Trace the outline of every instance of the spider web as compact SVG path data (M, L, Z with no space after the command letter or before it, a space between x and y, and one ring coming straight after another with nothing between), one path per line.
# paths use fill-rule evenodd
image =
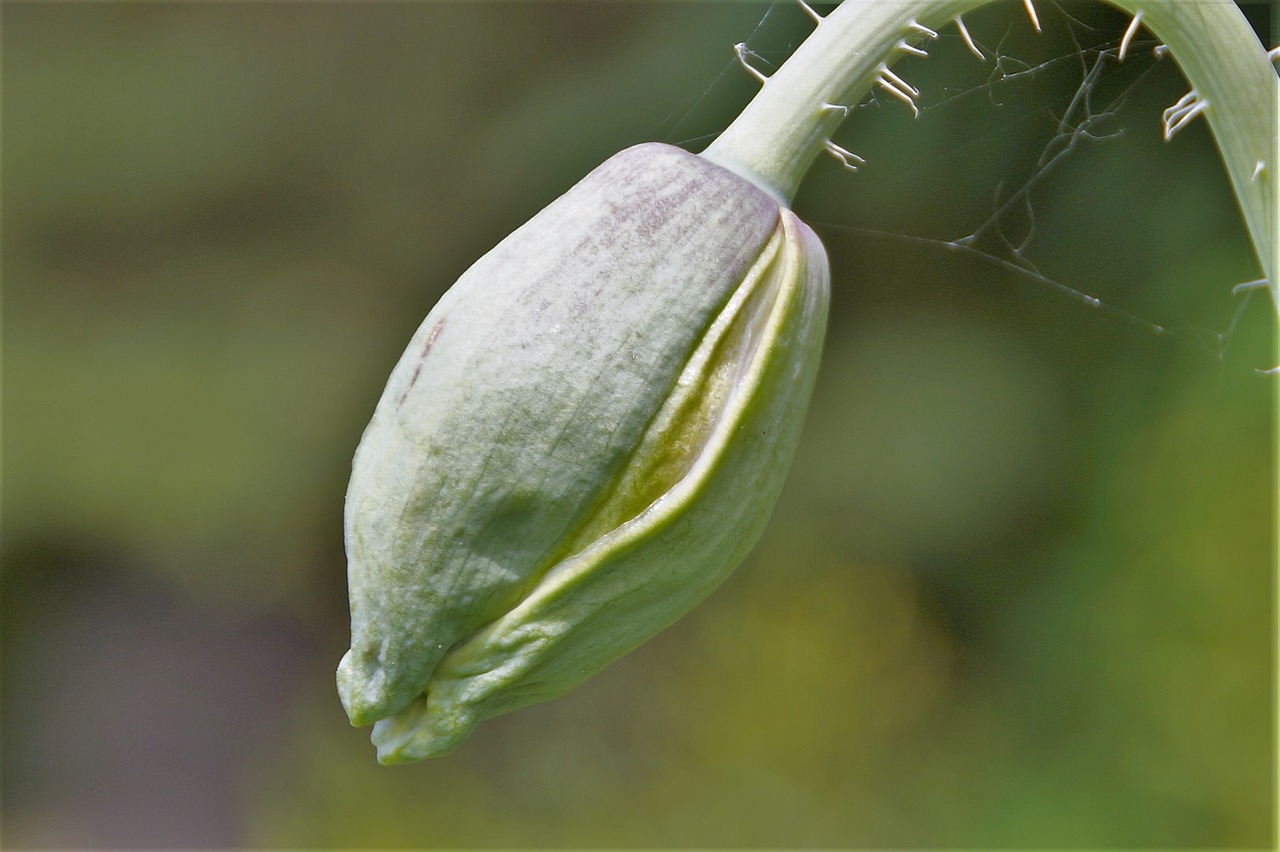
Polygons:
M1125 61L1120 63L1120 36L1115 30L1095 28L1061 6L1039 0L1040 19L1066 35L1041 53L1026 37L1032 28L1020 5L1001 10L1004 29L994 44L983 39L991 20L983 17L981 27L969 24L970 44L953 25L941 33L938 40L926 45L932 57L942 49L965 48L982 56L971 61L986 74L976 81L922 85L914 106L921 121L979 98L987 100L995 113L981 134L954 142L958 151L1037 116L1042 119L1046 106L1022 104L1002 115L1004 106L1025 97L1025 87L1049 77L1068 97L1056 103L1053 125L1044 135L1034 162L1009 166L992 190L988 209L976 223L949 226L956 236L941 237L836 221L809 220L810 225L827 234L891 240L972 258L1151 333L1189 341L1217 360L1223 359L1258 287L1221 281L1224 302L1236 295L1225 322L1194 322L1183 316L1174 319L1154 318L1142 309L1131 309L1110 296L1097 296L1079 282L1044 272L1036 258L1042 243L1038 202L1048 183L1087 148L1120 142L1128 132L1122 112L1132 97L1150 87L1169 62L1159 60L1160 45L1141 29L1127 44ZM793 0L780 0L767 9L740 51L744 61L765 75L771 74L812 30L812 23ZM728 86L754 85L738 60L731 57L718 76L674 122L667 139L699 151L715 134L679 136L678 130L702 110L706 101ZM856 138L860 112L910 113L899 100L876 88L852 108L839 136ZM867 197L893 190L902 173L868 180ZM909 80L931 59L908 59L894 68ZM849 175L851 181L867 178L863 175Z

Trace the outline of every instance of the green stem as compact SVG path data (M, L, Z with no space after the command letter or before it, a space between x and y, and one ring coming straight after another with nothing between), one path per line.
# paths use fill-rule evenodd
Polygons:
M853 105L877 84L900 88L884 72L900 56L926 41L929 29L936 31L987 0L844 0L772 76L738 117L701 155L750 179L789 206L805 174L846 114L840 105ZM1203 105L1201 110L1213 133L1275 303L1280 311L1280 283L1277 279L1276 199L1280 196L1280 165L1275 122L1280 103L1280 77L1242 13L1231 0L1108 0L1133 15L1166 45Z

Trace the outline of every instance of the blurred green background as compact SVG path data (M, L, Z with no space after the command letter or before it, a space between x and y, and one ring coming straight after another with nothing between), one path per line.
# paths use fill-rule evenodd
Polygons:
M1034 35L1019 4L990 6L966 20L989 57L979 64L948 27L927 60L906 58L897 70L922 90L920 118L884 95L853 114L838 139L869 161L856 176L822 160L795 204L829 246L835 283L829 345L799 456L767 537L730 581L694 613L566 698L484 723L458 753L425 765L379 768L365 731L348 727L332 679L347 638L341 507L350 457L393 362L439 294L479 255L615 150L655 138L699 150L755 90L731 56L738 40L776 64L809 28L791 4L623 3L4 3L3 18L3 840L8 847L357 846L1269 846L1273 841L1275 406L1275 314L1266 294L1231 295L1231 286L1260 275L1204 122L1163 143L1158 114L1186 90L1172 62L1155 62L1145 36L1090 89L1088 138L998 222L1046 278L1102 298L1102 309L996 263L931 244L972 234L1062 145L1061 122L1100 46L1114 48L1128 21L1101 5L1040 6L1046 33ZM1246 7L1266 44L1274 44L1268 3ZM978 245L1009 261L990 227Z

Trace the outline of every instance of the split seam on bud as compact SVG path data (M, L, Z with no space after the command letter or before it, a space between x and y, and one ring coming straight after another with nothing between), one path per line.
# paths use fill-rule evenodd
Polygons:
M613 157L465 273L423 324L394 372L357 454L348 501L348 540L353 622L353 645L339 669L339 689L354 724L375 723L373 738L383 763L423 759L456 748L478 720L562 693L675 620L719 584L749 551L768 519L792 456L817 367L825 325L829 278L825 253L811 229L749 182L714 164L669 146L644 144ZM557 303L575 316L549 314Z

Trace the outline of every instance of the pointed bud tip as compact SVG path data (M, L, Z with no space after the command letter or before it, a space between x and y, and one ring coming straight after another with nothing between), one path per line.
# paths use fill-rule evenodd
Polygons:
M353 727L363 727L374 723L396 712L396 698L388 687L386 673L376 660L362 658L350 650L343 657L335 674L340 700Z

